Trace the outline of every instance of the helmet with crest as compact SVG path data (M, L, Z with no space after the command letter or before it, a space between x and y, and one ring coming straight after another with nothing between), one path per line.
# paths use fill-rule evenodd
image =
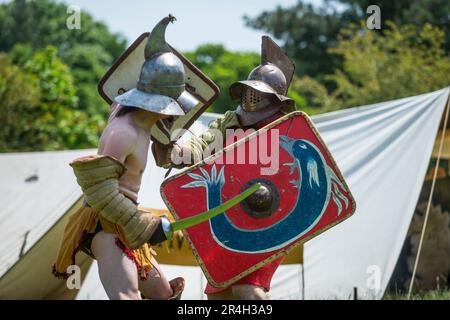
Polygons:
M229 92L232 99L240 102L237 112L247 125L260 119L275 114L281 107L293 107L294 101L286 95L295 70L295 65L272 39L267 36L262 36L261 64L251 71L247 80L234 82L229 88Z
M154 28L148 38L144 51L145 61L142 67L136 87L116 97L115 101L124 106L130 106L139 108L156 113L176 116L183 115L193 108L199 101L185 90L185 72L183 63L172 51L165 39L166 26L176 20L172 15L168 15L159 22Z

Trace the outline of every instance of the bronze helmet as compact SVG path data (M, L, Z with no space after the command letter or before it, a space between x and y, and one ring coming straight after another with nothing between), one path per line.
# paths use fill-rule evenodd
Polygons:
M262 36L261 64L250 72L247 80L234 82L230 87L229 91L231 98L236 101L240 101L241 105L238 108L238 113L249 112L261 112L265 109L278 109L283 106L294 106L294 101L286 96L288 89L294 73L295 67L293 63L273 40L267 36ZM243 109L242 102L246 102L247 108ZM262 103L264 99L266 103Z

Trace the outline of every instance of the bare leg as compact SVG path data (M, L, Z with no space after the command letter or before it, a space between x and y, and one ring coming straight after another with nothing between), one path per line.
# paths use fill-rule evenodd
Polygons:
M232 286L232 292L236 299L241 300L267 300L268 298L267 294L263 288L253 285L244 284L242 285L236 285Z
M165 300L171 297L173 293L173 291L168 281L165 276L162 272L159 265L156 260L152 258L152 263L154 267L149 273L147 280L139 280L139 289L147 299L158 300Z
M122 251L115 243L116 235L101 231L96 235L92 241L91 247L92 251L98 262L98 266L100 279L109 298L113 300L128 300L130 299L137 300L141 299L138 287L138 273L135 265Z

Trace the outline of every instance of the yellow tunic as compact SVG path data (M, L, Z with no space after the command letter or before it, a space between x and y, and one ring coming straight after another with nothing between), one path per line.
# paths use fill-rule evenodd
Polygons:
M138 270L141 279L146 279L148 273L153 267L151 260L153 251L148 244L144 244L138 249L132 250L127 247L127 241L125 236L121 227L106 220L95 209L84 206L71 215L65 229L61 242L59 251L53 269L53 274L58 277L62 278L66 278L70 275L66 271L69 266L76 264L76 254L80 251L80 247L87 234L95 232L98 223L100 223L104 232L116 234L117 238L116 243L119 247L135 264ZM149 212L147 209L139 208L140 210Z

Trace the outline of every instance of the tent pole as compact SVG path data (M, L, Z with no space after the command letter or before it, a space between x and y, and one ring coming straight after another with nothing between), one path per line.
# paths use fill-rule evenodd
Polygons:
M305 280L304 269L304 265L303 263L299 265L301 265L301 277L302 281L301 286L302 296L302 300L305 300Z
M443 148L445 136L445 132L447 127L447 122L449 117L450 103L450 95L449 95L446 106L444 122L439 149L436 161L430 193L427 205L426 212L420 238L416 257L415 261L412 275L409 286L407 297L408 301L410 299L412 291L416 273L418 264L420 257L425 232L427 224L433 195L441 156Z

